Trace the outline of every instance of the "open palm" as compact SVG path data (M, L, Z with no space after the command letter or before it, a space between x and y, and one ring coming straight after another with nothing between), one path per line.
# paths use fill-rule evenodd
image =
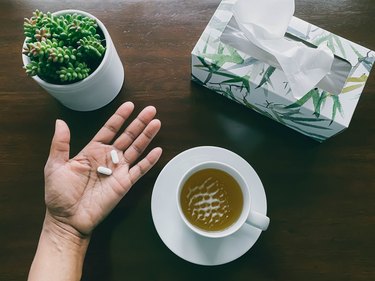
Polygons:
M69 159L70 134L68 126L61 120L56 121L55 134L53 138L49 157L45 167L45 197L47 209L47 215L56 222L68 227L82 235L89 235L95 227L116 205L129 190L133 184L157 162L162 152L160 148L156 148L149 152L146 157L136 163L137 160L160 129L160 120L154 119L156 112L155 108L151 106L145 108L129 126L116 138L122 126L132 112L134 107L133 103L127 102L122 105L81 152L73 158ZM110 176L99 174L96 169L101 165L109 168L114 172ZM117 165L111 161L110 150L116 150L120 160Z

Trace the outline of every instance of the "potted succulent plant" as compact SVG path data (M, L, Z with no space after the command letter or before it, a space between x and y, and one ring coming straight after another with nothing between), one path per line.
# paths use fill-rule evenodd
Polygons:
M33 77L36 82L64 105L74 110L84 111L95 110L107 104L115 98L121 89L124 79L124 70L122 64L108 32L104 25L94 16L85 12L76 10L65 10L54 13L46 13L36 10L31 18L26 18L24 22L24 33L26 38L23 45L23 63L27 74Z

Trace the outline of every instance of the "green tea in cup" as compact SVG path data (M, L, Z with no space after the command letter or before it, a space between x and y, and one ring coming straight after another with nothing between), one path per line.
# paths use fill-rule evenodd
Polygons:
M185 222L186 226L199 235L209 238L221 238L232 234L239 230L245 223L262 230L266 230L269 223L269 218L251 208L251 194L252 190L243 177L236 169L224 163L215 161L207 161L196 165L188 169L182 177L177 187L177 194L176 198L178 211L182 220Z
M191 224L205 231L219 231L227 228L237 221L242 211L243 205L243 197L241 189L238 182L228 173L220 169L207 168L198 171L189 176L183 185L180 195L181 208L184 215Z

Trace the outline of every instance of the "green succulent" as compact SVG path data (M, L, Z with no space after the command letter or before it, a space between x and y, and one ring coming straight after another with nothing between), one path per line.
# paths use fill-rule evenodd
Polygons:
M38 76L42 79L50 83L57 84L64 84L73 83L82 80L91 74L100 64L104 56L106 49L104 37L97 23L94 19L75 13L55 16L49 12L46 13L36 10L31 18L25 18L24 23L24 34L26 38L22 53L30 58L30 63L23 67L29 76Z

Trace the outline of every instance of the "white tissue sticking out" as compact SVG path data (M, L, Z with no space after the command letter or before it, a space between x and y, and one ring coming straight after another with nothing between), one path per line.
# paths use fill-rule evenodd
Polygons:
M309 47L300 42L293 41L283 38L286 32L290 21L294 13L294 0L237 0L233 8L233 13L239 27L249 41L265 51L279 63L288 81L294 97L299 98L308 92L318 84L320 80L324 78L330 70L334 57L332 51L325 45L320 45L317 49Z

